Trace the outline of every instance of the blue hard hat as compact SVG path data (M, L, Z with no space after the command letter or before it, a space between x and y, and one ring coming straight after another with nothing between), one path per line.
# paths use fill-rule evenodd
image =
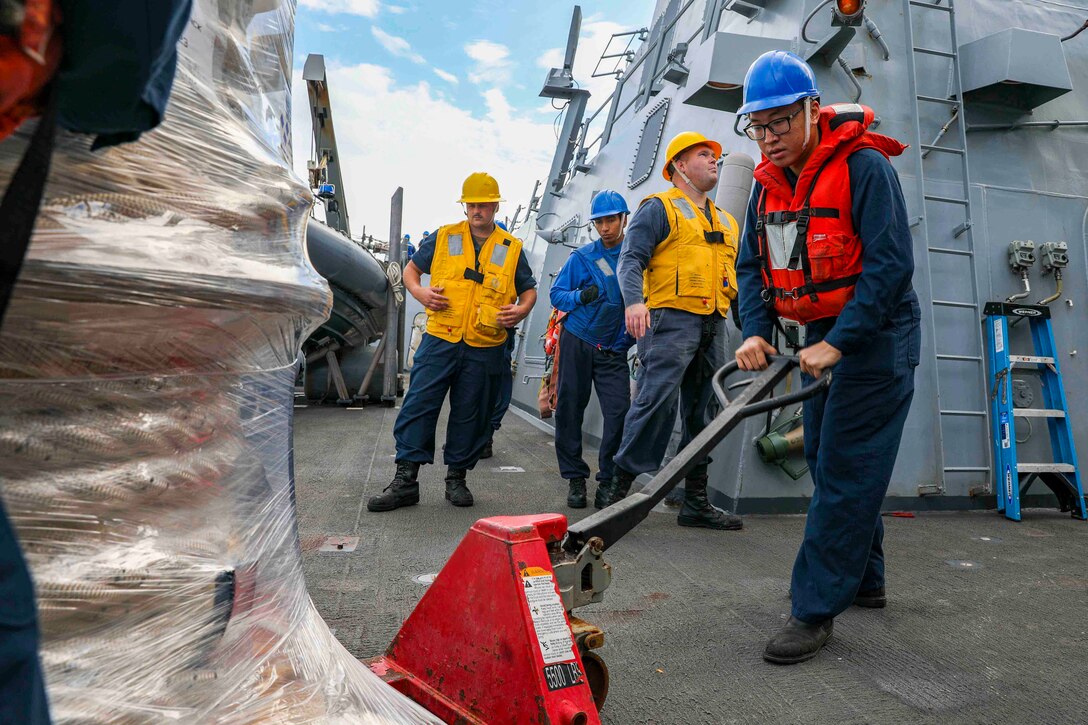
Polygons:
M816 97L820 95L816 82L815 74L806 62L791 52L778 50L765 53L755 60L749 69L744 82L743 95L744 104L737 111L738 115L790 105L806 97Z
M618 214L630 214L629 209L623 196L617 192L612 190L602 190L595 195L591 203L591 209L590 220Z
M496 225L504 231L508 231L507 227L504 222L498 221L497 220Z

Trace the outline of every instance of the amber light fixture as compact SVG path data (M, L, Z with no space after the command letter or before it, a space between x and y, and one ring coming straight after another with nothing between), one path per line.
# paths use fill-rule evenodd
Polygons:
M865 4L865 0L836 0L834 11L836 18L836 24L852 26L860 24L862 19Z

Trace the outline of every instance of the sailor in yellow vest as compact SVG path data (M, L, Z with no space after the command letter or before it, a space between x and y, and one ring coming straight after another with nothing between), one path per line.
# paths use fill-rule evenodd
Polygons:
M434 463L436 425L445 397L449 394L450 408L444 452L446 499L456 506L471 506L474 500L466 484L466 472L475 466L491 433L491 414L498 398L503 374L511 374L503 353L509 330L528 315L537 299L536 284L519 240L494 223L500 195L497 181L486 173L474 173L465 180L460 201L465 207L466 221L444 226L424 240L403 271L404 286L425 308L428 316L427 327L414 358L411 380L394 428L397 472L384 492L369 499L368 511L387 511L419 502L418 472L420 465ZM421 286L421 275L430 274L430 286Z
M712 374L725 363L724 318L736 294L735 262L738 248L738 225L729 214L718 210L706 194L716 186L721 145L695 132L683 132L668 144L663 174L674 188L645 198L631 220L617 268L624 303L627 331L638 340L638 357L642 366L637 395L626 417L612 483L598 487L595 504L599 509L625 498L636 475L660 468L680 403L684 446L705 427L714 395L711 386ZM684 502L677 519L680 525L733 530L742 528L742 519L712 507L707 496L708 456L686 476Z

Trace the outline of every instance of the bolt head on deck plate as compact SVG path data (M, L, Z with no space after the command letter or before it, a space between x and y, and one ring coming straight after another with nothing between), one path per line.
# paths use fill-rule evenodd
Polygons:
M359 543L360 537L356 536L326 536L319 549L320 552L337 553L346 553L353 552Z

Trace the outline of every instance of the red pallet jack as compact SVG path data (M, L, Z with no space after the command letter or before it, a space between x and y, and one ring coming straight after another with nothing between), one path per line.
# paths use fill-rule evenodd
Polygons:
M732 401L726 397L725 378L739 369L734 361L717 371L711 382L723 409L711 423L640 491L570 526L562 514L486 518L475 523L382 656L367 663L376 674L447 723L472 724L529 723L563 725L600 724L599 713L608 692L608 669L594 650L604 645L604 632L570 613L578 607L600 601L611 580L611 569L601 554L647 517L656 504L743 419L807 399L830 385L829 374L793 393L763 400L798 364L796 357L774 356L768 369L729 388L744 388Z

